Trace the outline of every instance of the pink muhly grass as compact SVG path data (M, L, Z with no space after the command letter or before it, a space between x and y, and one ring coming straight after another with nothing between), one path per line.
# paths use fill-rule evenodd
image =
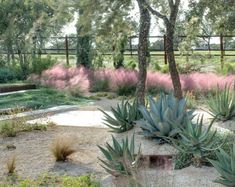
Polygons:
M155 89L159 89L159 90L163 89L164 90L169 91L173 89L172 85L172 81L171 80L170 75L157 72L148 71L147 76L146 84L147 90Z
M41 84L45 86L50 86L60 90L69 90L75 87L79 87L80 91L84 92L88 92L90 87L89 75L89 71L84 68L85 67L73 68L67 68L61 65L57 65L43 72L41 78Z
M110 79L110 88L112 91L116 91L121 87L127 86L128 87L136 87L138 80L138 72L134 70L130 70L122 68L120 68L116 70L109 70L108 72Z

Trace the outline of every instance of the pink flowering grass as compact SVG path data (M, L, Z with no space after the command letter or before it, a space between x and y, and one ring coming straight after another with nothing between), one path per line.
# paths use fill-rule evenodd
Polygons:
M79 91L84 93L89 91L90 86L89 75L89 71L83 67L75 68L66 68L65 66L61 65L57 65L43 72L41 76L40 81L43 86L47 86L56 88L56 89L68 91L73 90L75 86Z
M60 90L74 90L74 88L83 92L87 92L91 90L96 86L100 88L95 91L110 91L119 92L121 89L124 92L129 91L134 92L138 81L138 72L134 70L130 70L121 68L116 70L111 69L88 70L84 67L74 68L76 67L67 68L61 65L57 65L45 71L44 71L40 77L36 75L31 75L28 79L35 82L39 82L43 85L53 87ZM190 91L206 93L207 92L212 91L218 87L223 88L227 85L234 86L235 79L235 75L224 76L218 75L211 73L193 73L189 74L185 74L180 76L183 91ZM148 71L147 75L146 86L148 91L152 90L159 91L172 91L173 89L171 78L169 74L165 74L157 72ZM100 87L99 84L103 84Z

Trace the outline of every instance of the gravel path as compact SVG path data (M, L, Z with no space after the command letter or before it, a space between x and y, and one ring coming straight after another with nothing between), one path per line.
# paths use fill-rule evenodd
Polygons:
M54 127L43 132L43 131L24 132L19 134L15 137L11 138L6 138L0 137L0 177L3 177L6 172L6 163L7 159L13 155L16 155L16 170L18 175L22 177L27 177L34 178L46 172L52 172L58 174L79 175L91 172L103 174L103 170L102 169L97 162L97 157L99 153L97 146L97 144L103 144L109 136L109 134L106 129L92 128L66 127ZM76 142L75 147L78 151L71 156L71 161L63 163L56 163L50 149L51 144L55 137L62 134L68 135L75 138ZM6 147L10 145L11 147L12 145L16 146L16 149L10 150Z

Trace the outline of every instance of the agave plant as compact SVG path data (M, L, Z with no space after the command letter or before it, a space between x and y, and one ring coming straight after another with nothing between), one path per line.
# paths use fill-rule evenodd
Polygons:
M222 184L226 186L234 187L235 185L235 144L233 144L233 148L231 149L230 154L226 153L223 149L219 149L216 153L218 160L212 160L208 159L209 161L216 169L220 174L222 176L218 179L214 181L221 184Z
M111 109L113 116L109 115L109 114L102 110L99 110L104 113L105 117L104 121L106 122L104 124L111 128L112 130L112 132L121 133L129 130L133 128L134 125L136 120L138 120L142 118L141 114L138 109L138 103L136 99L135 99L132 104L130 102L122 100L121 104L118 104L116 109L112 108Z
M179 128L180 126L184 126L184 124L186 120L187 119L191 120L193 117L193 110L187 111L186 110L186 100L184 99L179 100L174 97L173 94L167 95L162 93L157 101L150 97L149 100L150 107L149 110L145 107L140 105L139 109L144 119L140 120L138 124L141 128L143 131L143 133L146 137L153 138L161 142L165 139L162 137L174 137L178 134Z
M203 126L203 116L197 118L197 119L196 123L192 123L194 122L188 120L186 124L186 128L182 128L180 132L179 131L179 135L181 138L179 140L171 139L174 146L179 150L185 153L188 153L193 155L193 159L192 160L195 166L199 167L203 164L202 163L206 161L206 158L209 153L210 152L220 148L225 142L225 138L224 141L219 145L217 145L216 139L215 139L217 131L216 130L212 131L211 128L215 119L211 121L210 125L205 129Z
M135 151L135 146L134 133L131 139L130 144L129 143L128 136L126 139L122 139L120 144L112 135L112 141L113 145L112 146L108 143L106 143L106 148L104 148L100 146L98 146L104 155L106 159L107 160L98 159L100 160L102 164L101 165L107 172L115 176L124 175L132 175L134 171L135 172L138 167L140 163L141 149L139 145L137 155Z
M224 86L226 87L222 90L218 88L217 88L215 96L211 96L209 100L208 99L209 112L213 117L217 117L218 121L219 120L225 121L235 117L235 101L234 92L230 90L230 87L228 86Z

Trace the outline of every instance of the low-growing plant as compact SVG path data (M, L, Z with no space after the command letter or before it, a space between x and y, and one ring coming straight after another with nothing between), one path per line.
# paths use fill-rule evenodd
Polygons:
M235 99L233 91L230 88L230 86L225 86L222 90L218 88L217 89L215 96L211 96L208 100L209 112L213 117L217 117L218 120L220 120L224 121L229 120L234 117L235 117Z
M234 187L235 185L235 144L233 144L233 148L231 149L230 154L226 153L223 149L218 149L220 150L216 152L217 158L219 160L213 160L209 159L209 161L216 169L220 174L222 176L214 182L218 183L222 184L226 186Z
M185 126L185 123L186 119L192 120L193 116L193 110L187 111L186 108L186 100L184 99L179 100L173 96L173 94L168 95L161 92L160 96L156 102L152 97L149 97L149 102L150 106L149 110L144 106L140 106L139 109L142 114L144 119L140 120L138 123L143 132L141 133L145 136L149 138L153 138L158 141L160 142L164 142L164 137L172 137L172 138L176 137L179 131L179 128Z
M63 135L61 136L57 136L54 140L51 146L51 150L57 162L58 161L63 161L63 162L67 160L69 156L76 152L77 151L73 148L74 144L74 139L68 136Z
M200 167L204 162L205 164L208 154L212 151L214 151L221 147L225 142L225 137L224 140L220 145L215 145L217 144L216 139L216 135L217 131L216 130L212 131L211 130L214 120L212 121L211 122L209 126L205 129L204 130L203 123L203 116L197 118L196 124L189 120L188 120L186 124L186 128L181 128L181 130L179 133L180 138L179 140L171 139L171 141L176 148L180 151L188 154L192 154L193 156L192 160L193 164L197 167Z
M15 137L16 135L18 130L17 129L15 123L8 122L4 122L1 126L0 134L1 134L6 137Z
M102 164L101 165L107 172L114 176L118 176L122 175L127 176L133 175L136 171L140 163L141 151L141 147L140 145L136 154L135 149L135 144L134 133L129 144L129 142L128 136L126 139L122 139L120 143L112 136L112 140L113 146L108 143L106 143L106 148L104 148L100 146L98 146L103 154L104 154L106 160L101 159L99 158Z
M93 80L92 87L91 85L91 90L89 91L93 92L97 92L102 91L104 92L105 91L109 91L109 80L107 79L96 79L98 80Z
M120 85L118 86L116 91L117 95L122 96L127 96L132 95L134 94L136 89L136 85L129 85L125 84L127 85Z
M137 100L136 99L132 102L134 103L131 103L128 101L121 100L123 101L119 104L118 104L116 109L112 108L111 109L113 116L110 115L106 112L102 110L100 110L104 115L105 119L104 120L106 125L111 128L112 132L121 133L129 130L133 128L136 121L142 118L142 116L138 109L138 107L139 105Z
M12 81L16 79L15 73L9 68L7 67L3 67L5 68L0 68L0 83L6 83L10 81Z
M16 156L14 155L10 157L7 161L6 165L8 174L12 174L15 173L16 165Z

